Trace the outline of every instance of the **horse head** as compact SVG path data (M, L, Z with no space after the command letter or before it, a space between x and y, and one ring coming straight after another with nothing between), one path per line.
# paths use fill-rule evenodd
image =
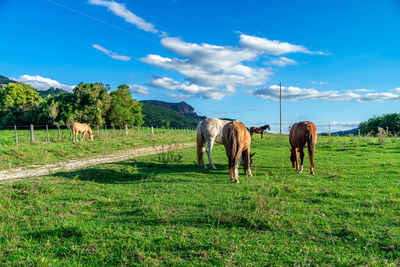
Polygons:
M255 154L256 152L252 153L250 155L250 168L252 166L252 162L253 162L252 158Z

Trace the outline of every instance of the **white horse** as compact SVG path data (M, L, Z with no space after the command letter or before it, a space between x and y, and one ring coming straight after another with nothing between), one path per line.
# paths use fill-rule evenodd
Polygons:
M207 167L204 161L204 153L206 145L208 143L207 149L207 153L211 169L216 169L211 157L211 152L215 141L216 142L222 145L222 132L223 128L226 124L230 122L230 121L213 118L207 118L197 124L197 150L198 164L202 165L206 170Z

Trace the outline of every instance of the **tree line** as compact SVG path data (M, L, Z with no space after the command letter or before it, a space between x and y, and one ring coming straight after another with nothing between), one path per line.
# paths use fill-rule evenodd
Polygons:
M74 88L72 93L61 93L57 95L49 95L44 98L40 96L38 91L29 85L21 83L9 83L0 88L0 125L26 125L31 124L68 125L76 121L89 123L93 125L122 125L126 124L139 126L143 124L142 104L132 98L128 85L124 84L120 85L117 90L109 92L110 87L101 83L81 83Z
M391 134L395 135L399 135L400 133L400 114L398 113L389 113L391 114L386 114L382 116L374 117L364 122L360 123L359 129L361 134L367 134L371 133L374 134L378 133L378 128L382 128L389 131Z

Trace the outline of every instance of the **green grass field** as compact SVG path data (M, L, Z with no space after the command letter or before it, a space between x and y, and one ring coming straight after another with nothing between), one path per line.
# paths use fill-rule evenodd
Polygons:
M117 150L122 150L173 143L179 143L194 142L195 131L176 130L172 133L167 129L154 129L154 134L152 137L150 128L135 128L135 130L129 129L128 136L125 135L125 129L115 129L114 134L110 128L106 133L104 129L99 130L99 136L94 129L94 141L78 142L72 142L70 136L69 129L61 129L61 141L57 130L53 129L49 131L50 142L47 142L47 137L46 130L35 130L35 143L29 141L30 135L29 130L18 130L19 145L16 147L15 140L14 130L0 130L0 170L27 165L31 165L51 163L102 154L108 154Z
M307 154L303 173L298 175L290 165L288 138L268 135L261 141L258 136L253 138L252 151L256 152L252 169L255 177L247 179L240 170L240 185L229 181L226 156L222 145L215 145L213 153L217 171L203 170L195 164L195 148L175 153L168 164L163 164L159 156L155 155L124 162L96 166L83 170L20 181L0 183L0 262L6 265L62 265L66 266L133 265L376 265L400 265L400 139L388 138L379 142L376 138L358 137L320 137L316 150L315 176L308 174L309 163Z

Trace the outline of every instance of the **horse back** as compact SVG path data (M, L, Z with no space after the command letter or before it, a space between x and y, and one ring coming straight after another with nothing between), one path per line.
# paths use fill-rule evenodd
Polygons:
M296 123L291 127L289 135L289 141L292 146L298 148L302 148L306 147L308 142L309 143L315 145L317 141L317 129L313 122L308 121L304 121L302 122Z

